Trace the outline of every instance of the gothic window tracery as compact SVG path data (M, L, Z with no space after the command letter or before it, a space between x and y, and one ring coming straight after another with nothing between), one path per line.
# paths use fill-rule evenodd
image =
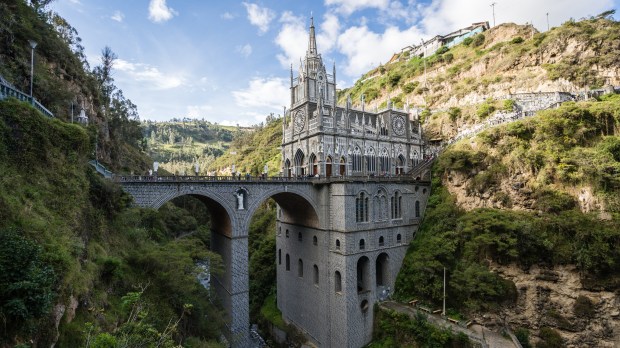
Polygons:
M368 222L368 209L369 203L368 205L369 200L368 195L364 192L360 192L358 196L356 198L356 222Z
M369 173L374 173L376 170L376 158L375 151L373 147L369 147L366 153L366 168Z
M391 198L391 218L393 219L397 219L402 218L402 194L398 191L397 190Z
M361 172L363 167L362 166L362 156L360 147L356 145L351 156L352 162L352 170L355 172Z

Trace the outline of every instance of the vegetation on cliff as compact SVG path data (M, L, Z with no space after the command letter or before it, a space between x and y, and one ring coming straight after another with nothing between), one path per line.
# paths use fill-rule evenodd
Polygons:
M29 106L20 102L11 100L0 102L0 190L0 316L0 346L31 341L44 346L56 342L59 347L84 346L89 339L98 340L109 336L119 342L151 342L158 332L176 342L212 340L219 335L221 313L208 301L209 294L195 279L199 271L195 262L210 259L212 271L218 272L218 256L208 252L208 227L185 210L169 205L157 211L128 208L129 199L118 186L99 177L86 163L93 146L87 130L80 126L45 117Z

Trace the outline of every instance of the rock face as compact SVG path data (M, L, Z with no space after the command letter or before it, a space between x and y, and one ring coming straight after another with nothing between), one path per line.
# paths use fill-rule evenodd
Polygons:
M512 308L505 308L501 315L512 328L521 327L529 329L535 341L538 330L543 327L551 327L558 331L564 340L567 347L620 347L620 297L612 292L604 291L589 291L585 290L576 269L571 266L563 266L547 269L535 266L525 271L516 266L505 266L494 264L489 268L505 278L513 281L519 293L517 304ZM580 309L575 305L580 297L588 303L587 310Z

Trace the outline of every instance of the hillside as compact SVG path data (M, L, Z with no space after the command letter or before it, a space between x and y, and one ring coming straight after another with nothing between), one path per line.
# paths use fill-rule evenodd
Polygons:
M203 120L173 120L169 122L158 122L146 121L141 123L142 132L146 140L146 151L153 160L159 162L160 167L171 173L179 173L193 174L195 170L195 163L199 163L199 169L205 176L211 163L228 149L234 137L239 136L244 132L236 127L222 126Z
M52 1L17 1L0 2L0 75L18 90L29 91L31 50L28 41L34 39L38 44L34 52L35 58L33 96L60 120L70 122L72 107L76 116L83 106L89 118L90 130L94 134L93 141L97 143L96 150L92 155L115 171L146 170L151 164L142 151L144 147L142 134L139 127L139 119L137 107L114 85L113 70L116 55L109 47L101 48L103 58L99 65L91 68L84 53L84 47L76 29L63 18L45 7Z
M530 26L507 23L499 25L450 49L443 47L427 58L407 57L398 62L379 67L367 73L350 88L341 91L338 96L342 104L349 94L354 103L359 102L361 93L365 95L366 102L373 106L384 107L389 97L397 107L402 107L408 102L411 107L430 108L433 113L433 120L426 120L426 131L433 136L449 137L455 133L458 126L479 121L478 106L488 100L498 100L512 93L535 92L575 92L602 87L607 84L620 85L620 47L620 23L604 18L576 21L572 20L541 34ZM449 107L458 108L459 117L447 115Z

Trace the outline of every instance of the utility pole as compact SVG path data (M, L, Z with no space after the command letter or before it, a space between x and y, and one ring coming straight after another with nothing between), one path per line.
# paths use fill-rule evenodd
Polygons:
M549 14L548 12L546 13L547 23L548 31L550 30L549 19Z
M29 42L31 49L31 67L30 86L30 92L31 102L34 106L33 88L33 84L34 66L34 49L36 48L37 44L38 43L33 40L29 40Z
M492 7L493 19L493 26L494 28L496 24L495 19L495 14L494 9L496 4L494 1L490 6Z

